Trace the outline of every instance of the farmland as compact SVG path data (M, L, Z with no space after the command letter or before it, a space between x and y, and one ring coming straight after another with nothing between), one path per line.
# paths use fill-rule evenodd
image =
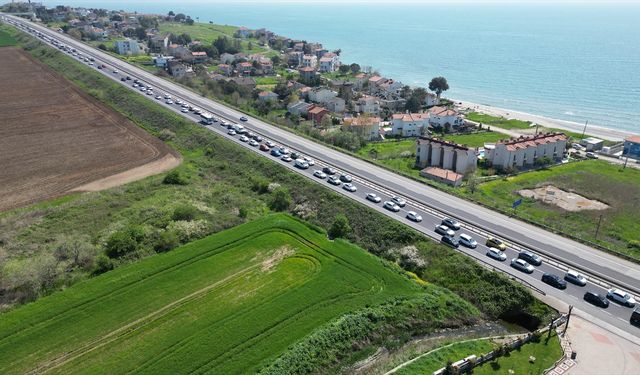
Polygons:
M329 241L325 235L286 215L270 215L263 218L205 238L174 250L113 271L3 315L0 324L0 373L9 374L50 370L54 373L126 373L134 369L141 374L218 373L231 374L255 372L317 327L347 312L391 300L418 298L435 290L420 285L374 256L344 241ZM428 314L438 314L429 320L439 321L448 315L460 322L478 312L449 292L435 299L442 303ZM415 325L416 314L410 314Z
M0 147L3 156L3 167L0 173L0 210L6 210L50 198L60 196L84 185L110 176L119 175L102 185L107 187L142 176L157 173L178 164L177 154L159 140L149 135L122 116L100 104L19 49L8 47L0 49L0 79L3 83L3 88L0 92ZM146 169L129 170L146 165ZM0 38L7 40L4 31Z

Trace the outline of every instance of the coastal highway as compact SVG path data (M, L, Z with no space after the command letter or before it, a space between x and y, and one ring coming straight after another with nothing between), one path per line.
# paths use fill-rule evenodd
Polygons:
M437 240L441 237L433 232L434 227L445 216L456 218L464 225L458 234L464 232L473 236L480 244L477 249L458 249L486 266L509 274L535 290L573 305L605 324L606 328L613 326L640 338L640 329L629 325L631 309L612 303L608 309L601 309L583 302L582 296L586 290L606 293L606 288L613 286L619 287L636 295L640 294L640 266L615 257L517 220L447 194L374 165L250 117L244 125L247 129L279 144L315 159L318 164L306 170L301 170L239 141L237 137L228 136L225 129L217 123L206 127L218 134L276 161L301 174L404 223ZM8 17L25 27L30 27L47 36L68 45L110 67L100 72L119 82L124 75L139 79L152 86L157 94L166 93L203 109L229 121L237 122L242 113L186 89L75 40L37 24L13 17ZM542 283L540 279L542 272L550 272L562 276L568 268L577 270L589 277L589 283L585 288L569 284L567 289L562 291ZM313 170L329 165L340 171L352 175L358 192L352 193L312 176ZM509 267L509 262L520 249L529 249L543 256L544 262L531 276ZM494 261L485 255L484 239L490 235L503 239L508 245L508 260L504 262ZM392 195L402 196L408 203L398 214L382 209L381 204L375 204L364 199L367 192L374 192L386 200ZM409 222L404 216L408 210L418 211L425 220L420 223ZM167 104L163 101L158 103L195 121L199 119L191 112L181 114L179 106ZM132 90L131 81L122 82ZM112 73L112 69L119 69L119 74Z

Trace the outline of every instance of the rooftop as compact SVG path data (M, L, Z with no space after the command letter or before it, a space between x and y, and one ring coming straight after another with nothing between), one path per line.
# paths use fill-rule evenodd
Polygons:
M399 113L397 114L393 114L392 117L393 120L399 120L407 122L414 121L421 121L429 119L429 114L427 113Z
M346 118L343 120L345 125L352 126L368 126L378 124L381 122L381 118L379 117L359 116L361 117L350 118Z
M569 138L563 133L542 133L537 135L528 137L524 136L520 136L519 138L507 140L503 140L496 142L496 145L505 145L508 151L514 151L518 149L524 149L530 147L535 147L541 144L546 144L561 141L565 141Z
M447 146L452 147L455 149L457 149L466 151L470 150L468 149L470 148L463 145L458 144L454 142L442 140L437 138L421 136L418 140L418 144L425 143L435 143Z
M452 171L436 167L427 167L420 172L420 174L430 176L437 177L437 178L449 181L454 182L454 183L463 178L463 175L456 173Z
M625 141L635 143L640 143L640 136L630 136L625 139Z

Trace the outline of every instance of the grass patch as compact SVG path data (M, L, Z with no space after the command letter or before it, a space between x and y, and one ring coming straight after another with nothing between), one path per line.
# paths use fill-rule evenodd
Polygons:
M8 33L4 31L0 30L0 47L2 47L13 46L17 44L17 42L13 37L13 36Z
M490 340L484 339L471 341L462 342L444 346L434 350L431 353L424 356L396 372L397 375L417 375L430 374L439 369L446 366L448 361L454 362L471 355L479 356L493 350L498 346Z
M450 135L445 135L442 139L455 142L455 143L465 145L472 148L479 147L483 147L485 143L494 143L502 139L508 138L509 137L502 133L487 131L489 132L483 132L470 134Z
M171 33L175 35L180 35L184 33L189 34L193 40L198 40L205 44L210 44L220 36L225 36L231 39L234 39L234 34L239 27L234 26L214 24L202 23L197 22L192 25L188 25L184 23L172 22L160 22L158 27L161 34L167 33ZM267 51L267 49L259 46L257 39L253 38L242 39L241 45L244 53L259 53ZM252 49L249 48L249 43L252 43Z
M514 119L507 119L503 117L498 117L480 113L476 112L470 112L464 116L469 120L476 122L482 123L483 125L496 126L505 129L530 129L531 122L527 121L523 121Z
M491 181L480 185L475 193L467 195L483 203L504 210L510 210L514 200L519 199L517 192L522 189L546 185L553 185L566 191L571 191L591 199L595 199L608 204L610 208L600 211L567 212L555 206L526 198L516 212L517 216L534 221L555 229L601 245L640 260L640 249L634 247L632 241L637 240L640 229L640 223L637 219L637 213L640 208L640 200L632 198L640 196L640 170L629 168L622 170L620 166L597 160L587 160L542 170L525 173L512 177ZM596 226L601 214L603 218L598 237L595 237Z
M531 342L508 354L474 369L473 374L477 375L500 374L507 374L509 370L513 370L515 374L542 374L544 370L551 367L563 354L558 337L554 331L548 340L546 333L542 336L539 342ZM532 363L528 361L531 356L537 359Z
M257 85L271 85L275 86L279 82L279 78L274 76L267 76L263 77L254 77L254 81L255 80Z

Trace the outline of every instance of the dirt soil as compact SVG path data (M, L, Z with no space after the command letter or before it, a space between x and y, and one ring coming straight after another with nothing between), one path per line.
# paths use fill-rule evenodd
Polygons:
M99 103L65 79L18 48L0 48L0 186L0 211L12 209L80 190L100 190L135 180L173 168L180 163L179 155L157 138L152 136L121 115Z
M518 191L521 196L538 200L544 203L555 205L567 211L598 210L604 210L610 207L608 205L599 201L586 198L578 194L562 190L552 185L548 185L534 189L526 189Z

